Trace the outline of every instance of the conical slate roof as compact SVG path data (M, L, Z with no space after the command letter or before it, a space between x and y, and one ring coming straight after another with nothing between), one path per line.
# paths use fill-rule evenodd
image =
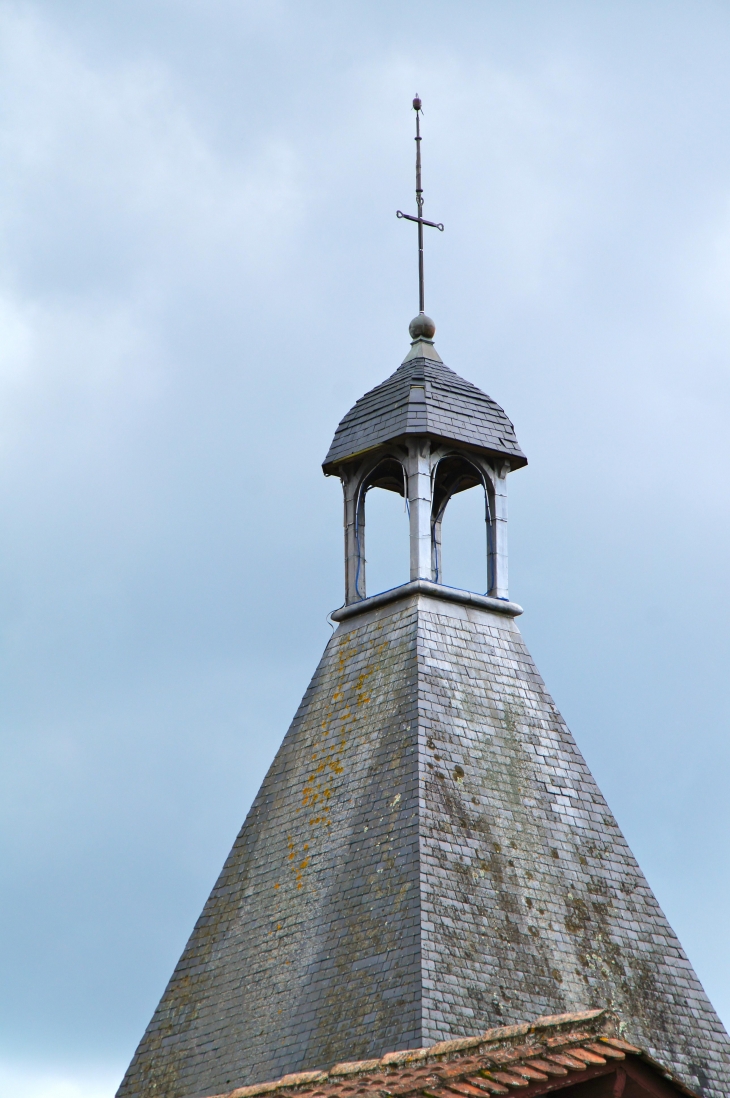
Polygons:
M420 582L339 612L340 621L119 1090L120 1098L192 1098L348 1060L359 1060L565 1012L610 1008L618 1013L627 1037L705 1098L725 1098L730 1092L730 1047L727 1036L524 646L509 604L463 597Z
M430 340L415 340L408 357L393 375L360 398L339 424L323 466L326 473L335 472L338 465L377 446L410 435L426 436L458 442L483 453L505 455L513 469L526 465L527 459L519 447L513 425L503 410L492 398L445 366Z

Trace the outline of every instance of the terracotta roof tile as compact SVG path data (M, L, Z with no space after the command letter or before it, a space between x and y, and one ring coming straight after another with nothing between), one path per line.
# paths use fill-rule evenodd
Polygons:
M601 1056L619 1060L625 1058L625 1053L613 1047L607 1043L601 1044L589 1044L582 1046L587 1050L592 1051Z
M548 1075L536 1069L529 1063L525 1063L517 1066L513 1069L516 1073L521 1075L530 1080L544 1081L548 1079Z
M571 1049L571 1054L574 1059L582 1060L585 1063L606 1064L606 1058L590 1051L584 1047Z
M479 1090L484 1091L484 1090L491 1091L493 1085L490 1078L488 1079L481 1075L468 1075L465 1082Z
M563 1076L567 1075L567 1069L552 1061L537 1058L529 1061L530 1065L550 1076Z
M612 1038L602 1037L600 1040L611 1047L615 1048L624 1052L637 1054L642 1050L624 1041L617 1038Z
M552 1061L565 1067L571 1070L580 1069L583 1067L583 1062L576 1057L573 1057L564 1053L556 1053L552 1052L547 1058Z
M494 1077L500 1082L510 1087L514 1088L525 1087L529 1085L528 1080L520 1075L503 1072L496 1072Z
M479 1036L443 1041L425 1048L394 1051L379 1059L338 1063L328 1071L306 1072L287 1075L276 1081L239 1088L213 1098L251 1098L276 1092L279 1098L350 1098L387 1098L393 1096L420 1098L475 1098L519 1092L530 1098L598 1076L631 1070L638 1081L651 1070L654 1089L644 1093L697 1095L647 1053L617 1036L620 1028L619 1018L608 1010L543 1018L532 1024L493 1029ZM632 1068L627 1057L637 1066Z
M486 1077L484 1074L480 1076L470 1076L468 1081L477 1087L481 1091L491 1093L501 1092L501 1085L496 1083L491 1079Z

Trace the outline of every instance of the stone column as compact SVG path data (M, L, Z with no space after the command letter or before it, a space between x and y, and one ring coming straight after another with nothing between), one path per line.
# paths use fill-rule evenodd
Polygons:
M431 514L432 506L432 494L430 452L430 439L416 438L409 441L407 467L409 511L410 515L410 579L433 579Z
M494 598L508 599L508 558L507 535L507 492L506 479L511 467L507 463L494 469L493 485L494 489L492 508L491 537L491 572L492 584L489 594Z
M365 565L365 515L364 500L360 495L361 479L358 471L342 472L344 503L345 565L345 603L350 604L366 597Z

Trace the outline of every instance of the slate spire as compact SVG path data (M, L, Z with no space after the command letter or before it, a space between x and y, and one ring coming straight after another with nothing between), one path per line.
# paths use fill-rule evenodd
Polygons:
M339 426L323 468L341 477L345 493L347 602L331 616L339 623L120 1088L120 1098L191 1098L347 1060L363 1059L566 1011L611 1008L619 1014L627 1035L708 1098L730 1094L729 1040L522 642L516 620L522 609L506 598L506 476L526 463L509 420L495 401L445 367L430 342L417 334L403 366L355 405ZM451 494L482 483L490 506L491 594L483 595L444 587L439 578L439 523ZM375 484L409 496L411 516L411 580L400 588L367 597L364 582L364 497Z
M336 629L119 1089L119 1098L195 1098L351 1060L363 1060L561 1013L609 1009L617 1014L624 1034L704 1098L726 1098L730 1091L729 1040L524 645L517 623L522 608L508 599L506 477L527 464L510 421L496 401L446 367L433 346L433 323L420 313L411 327L412 347L398 370L355 404L340 423L322 468L342 481L345 503L345 604L332 614ZM486 500L489 585L486 594L451 589L442 583L440 525L453 494L480 485ZM365 496L375 486L406 495L410 515L411 579L401 587L368 596L365 573Z

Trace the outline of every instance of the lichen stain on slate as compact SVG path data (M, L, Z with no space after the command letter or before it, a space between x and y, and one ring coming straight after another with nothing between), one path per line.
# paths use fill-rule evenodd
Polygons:
M346 949L338 948L334 934L325 935L313 968L327 960L329 971L321 986L319 1015L310 1046L319 1049L320 1063L337 1059L345 1046L353 1058L364 1058L386 1050L399 1040L402 1048L419 1042L418 991L420 966L418 935L417 753L413 749L414 730L413 709L415 678L409 642L405 649L381 644L376 646L377 662L353 683L360 703L369 706L358 732L367 755L349 817L347 843L343 844L341 862L334 867L331 893L345 932ZM356 865L360 873L355 885L349 880ZM410 1016L410 1031L404 1033L403 1024Z
M655 1041L654 1054L675 1067L693 1086L699 1077L689 1061L707 1073L713 1094L722 1095L730 1082L726 1036L660 910L576 746L515 629L476 626L447 614L429 613L420 618L420 701L425 748L422 889L429 921L424 940L424 966L437 991L424 1000L424 1036L433 1041L474 1032L483 1024L518 1023L536 1015L611 1005L619 1011L638 1044ZM465 773L451 780L456 765Z
M449 850L437 857L442 877L451 883L454 907L467 915L455 921L444 920L441 932L445 945L439 972L464 984L473 1005L482 1011L476 1017L470 1011L456 1026L450 1017L449 1035L470 1033L476 1023L484 1028L504 1021L505 987L498 979L491 988L471 975L476 961L483 965L485 953L489 953L489 968L498 976L514 967L518 955L524 982L530 985L532 993L554 1004L557 1013L565 1007L557 984L563 983L534 923L534 913L524 900L531 887L520 861L514 835L521 836L520 847L528 845L530 820L522 799L528 778L517 726L524 710L520 696L508 695L492 711L493 727L484 729L483 692L459 690L450 695L446 684L438 683L445 710L440 731L435 726L431 735L444 756L451 752L455 760L460 745L450 732L456 721L463 721L472 734L469 744L471 767L467 761L464 779L457 783L428 781L427 790L434 814L440 814L449 820ZM494 817L490 774L495 771L511 816L508 840L504 828ZM496 740L507 746L498 756L493 749ZM454 858L450 851L459 846L463 854Z

